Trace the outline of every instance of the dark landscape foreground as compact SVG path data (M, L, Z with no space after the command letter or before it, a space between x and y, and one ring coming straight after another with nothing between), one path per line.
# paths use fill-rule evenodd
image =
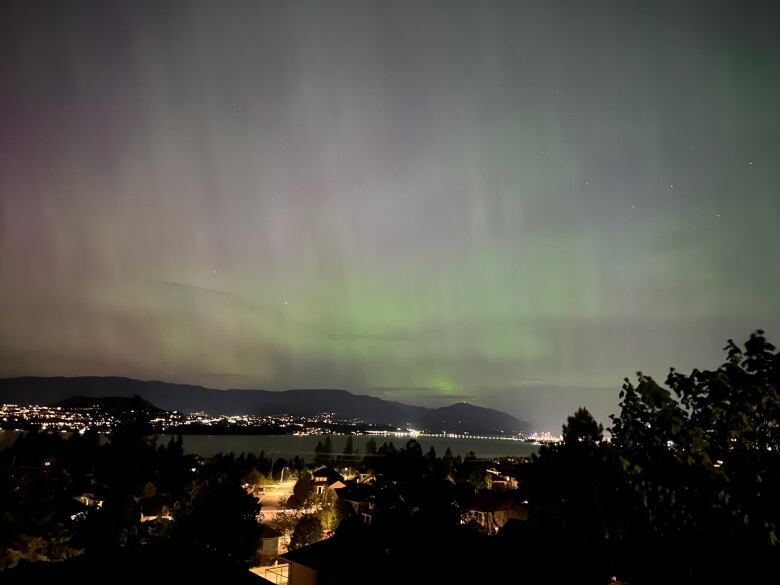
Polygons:
M543 447L531 460L483 460L472 454L464 458L422 450L413 439L402 446L371 443L359 454L349 440L341 453L334 453L329 440L319 445L313 461L275 459L266 454L224 454L207 460L183 454L180 439L159 445L147 438L143 412L115 430L107 443L91 432L69 435L29 432L0 454L2 468L0 542L2 579L9 583L60 582L104 583L122 577L137 581L264 582L246 569L250 566L283 567L289 583L591 583L605 585L613 578L630 583L771 583L778 570L780 504L780 355L759 331L741 347L729 341L724 364L714 370L695 370L687 375L671 371L664 387L642 374L622 386L620 411L612 417L608 441L601 425L583 407L566 420L561 443ZM276 484L294 475L291 491L277 502L262 498L267 486Z

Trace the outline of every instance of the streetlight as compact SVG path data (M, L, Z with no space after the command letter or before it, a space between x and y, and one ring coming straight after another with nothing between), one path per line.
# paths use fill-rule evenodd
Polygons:
M289 470L289 468L290 467L287 466L283 467L283 468L281 472L280 483L280 484L283 483L284 479L284 472L285 470Z

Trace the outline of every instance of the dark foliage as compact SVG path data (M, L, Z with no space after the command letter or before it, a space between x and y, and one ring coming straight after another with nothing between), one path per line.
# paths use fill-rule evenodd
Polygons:
M640 372L635 383L626 380L620 395L620 408L606 432L583 407L566 420L559 444L542 447L530 463L485 461L469 453L463 460L448 449L440 459L411 439L403 447L369 441L361 461L349 444L336 460L329 437L317 447L318 463L351 463L374 476L371 484L350 483L354 502L363 515L346 502L336 503L333 491L314 498L314 483L302 460L285 461L260 454L220 455L207 463L183 453L180 437L161 445L146 436L145 419L129 417L107 443L92 433L70 435L28 432L0 454L0 464L8 471L0 476L0 546L6 566L16 559L63 560L84 550L94 558L159 545L204 552L233 566L246 564L256 553L260 528L256 520L260 505L239 485L247 476L260 477L287 466L301 470L289 504L297 510L290 548L300 548L322 540L323 526L338 527L329 554L362 550L366 568L384 567L376 582L492 581L521 558L526 582L606 584L613 575L633 584L673 583L770 582L778 567L780 506L780 356L759 331L741 347L728 341L726 361L714 371L696 370L687 375L672 370L662 386ZM520 481L519 489L493 492L487 479L500 466ZM513 513L496 537L485 521L499 503ZM428 562L419 572L404 572L436 546L444 547L448 560ZM357 562L353 556L326 559L334 571ZM160 510L153 522L140 523L143 509ZM363 573L347 574L346 581L365 578ZM172 515L162 513L169 501ZM560 562L547 562L551 552Z
M313 544L321 540L323 527L321 522L317 515L304 515L298 522L293 531L289 547L292 550Z
M560 578L575 578L572 567L576 565L580 582L604 582L608 572L624 575L630 583L695 583L760 581L775 570L780 553L777 532L780 519L780 453L777 446L780 433L780 358L759 330L743 347L728 341L726 362L714 371L694 370L689 376L671 370L665 388L640 372L636 385L626 380L621 393L620 413L612 418L611 441L603 441L600 425L582 408L563 426L564 443L541 450L530 470L529 491L531 506L528 538L555 538L568 556L589 561L560 567Z
M192 482L174 508L174 521L171 531L171 537L176 542L185 542L197 549L201 549L241 564L248 564L254 557L260 543L261 528L256 518L261 510L257 499L250 495L236 483L228 479L213 478L206 480L197 480Z
M309 471L303 471L293 487L293 492L288 499L287 505L289 508L298 509L303 507L309 500L315 490L313 479Z

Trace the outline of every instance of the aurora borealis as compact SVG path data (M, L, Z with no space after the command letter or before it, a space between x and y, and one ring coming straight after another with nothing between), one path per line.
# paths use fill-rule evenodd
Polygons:
M639 369L663 379L667 368L714 367L727 337L744 340L753 329L764 327L771 341L780 339L780 75L779 8L775 2L536 2L478 0L435 2L162 2L1 2L0 25L0 375L119 375L236 388L336 387L403 401L437 405L462 400L499 408L556 429L563 415L584 402L602 417L612 409L621 380Z

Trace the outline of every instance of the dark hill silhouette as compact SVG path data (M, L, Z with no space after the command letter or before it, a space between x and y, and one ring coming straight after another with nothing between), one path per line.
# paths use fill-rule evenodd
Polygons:
M324 389L304 389L281 391L253 390L218 390L199 386L116 377L21 377L0 379L0 402L23 404L54 404L70 397L130 397L137 394L162 409L187 412L204 411L214 415L257 414L287 414L299 416L309 416L331 411L341 418L358 418L371 424L403 426L433 431L466 432L480 434L511 433L528 429L527 423L500 411L462 403L436 409L384 400L366 395L356 395L344 390Z
M126 411L133 410L151 413L159 413L164 411L150 402L137 395L132 397L122 396L75 396L67 398L56 403L53 406L72 409L77 408L88 408L97 407L103 410L112 411Z

